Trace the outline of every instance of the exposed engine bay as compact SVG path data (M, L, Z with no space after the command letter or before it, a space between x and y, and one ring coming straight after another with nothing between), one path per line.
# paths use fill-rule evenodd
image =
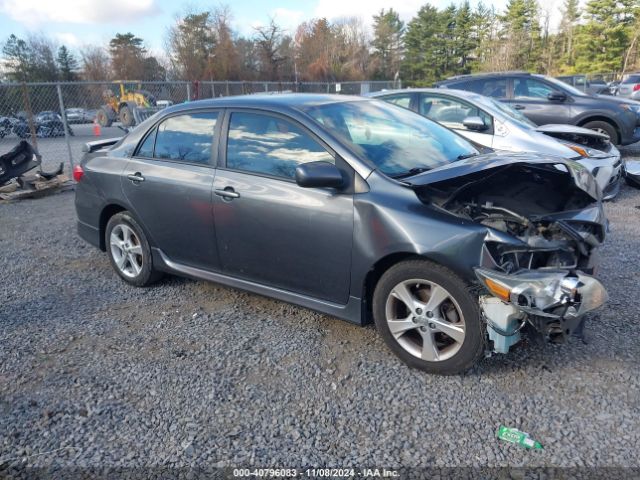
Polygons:
M568 133L560 132L543 132L554 138L581 145L586 147L604 152L608 152L612 149L612 145L609 139L605 136L587 135L576 133L566 132Z
M588 188L589 180L594 180L581 167L563 163L546 163L542 164L510 163L414 188L422 201L464 219L486 226L488 231L475 276L491 295L480 295L480 303L494 351L504 353L520 339L519 331L527 323L549 340L562 341L581 326L583 314L605 303L606 291L593 276L595 250L604 240L606 224L597 192Z

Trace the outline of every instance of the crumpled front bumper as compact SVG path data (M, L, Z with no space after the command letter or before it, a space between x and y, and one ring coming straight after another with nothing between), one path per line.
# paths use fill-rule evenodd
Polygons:
M593 277L578 271L556 270L522 270L513 274L477 267L474 272L482 285L494 296L510 306L507 319L504 312L496 314L496 309L491 310L484 308L485 302L481 302L491 329L507 338L516 332L518 323L526 321L535 327L541 334L553 340L562 339L576 330L582 321L584 315L602 306L608 300L608 295L602 284Z
M602 193L603 200L610 200L616 197L620 189L620 183L623 173L623 162L620 152L612 145L611 150L598 156L589 157L578 160L579 163L589 169L594 177Z

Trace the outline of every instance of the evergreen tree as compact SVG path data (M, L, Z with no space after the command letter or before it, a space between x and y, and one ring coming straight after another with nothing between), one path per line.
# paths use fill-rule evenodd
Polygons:
M496 30L497 16L494 8L485 6L480 0L472 17L472 28L473 36L477 45L474 55L474 60L471 67L472 71L480 71L490 69L489 65L490 61L493 57L493 53L496 49Z
M65 81L73 81L77 80L78 62L73 54L68 49L64 44L58 50L56 60L59 72L60 80Z
M633 9L635 0L589 0L586 5L585 14L587 22L581 29L577 39L576 50L576 70L586 73L620 71L623 65L625 53L629 45L630 30L634 20Z
M10 81L21 82L30 81L31 65L32 53L26 41L17 37L16 35L11 34L3 46L3 66L7 77Z
M539 70L540 53L540 25L538 20L539 8L536 0L509 0L505 14L500 18L503 25L502 38L502 54L504 61L505 69Z
M212 13L205 10L204 12L190 13L177 21L169 30L166 43L171 63L177 77L185 80L212 79L213 68L211 64L216 44Z
M118 33L109 41L109 51L111 58L112 68L117 79L126 80L139 80L143 78L144 70L144 62L147 52L143 44L143 40L130 32L125 34Z
M474 33L474 17L468 0L465 0L459 7L455 16L454 41L454 47L458 61L456 73L463 74L467 74L471 72L471 62L475 55L478 48L478 39Z
M377 78L392 79L399 72L401 63L403 50L402 39L405 27L404 22L400 20L399 14L391 8L388 10L382 9L378 15L374 15L374 20L373 27L374 37L371 43L373 50L373 59L376 64L374 73Z
M416 85L430 85L443 77L444 63L444 51L443 30L441 14L436 7L426 3L418 12L416 16L409 22L405 36L405 59L403 65L403 78Z
M562 19L560 24L559 41L562 49L560 63L565 71L571 71L575 63L575 35L581 14L579 7L579 0L564 0L562 11Z

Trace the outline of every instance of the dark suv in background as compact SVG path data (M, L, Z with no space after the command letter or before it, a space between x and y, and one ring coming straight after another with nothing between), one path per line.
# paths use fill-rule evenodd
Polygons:
M558 123L575 125L606 133L614 144L625 145L640 141L640 102L608 96L589 95L563 82L547 76L520 72L504 72L498 73L457 76L437 83L436 87L471 91L487 96L499 99L517 109L538 125Z

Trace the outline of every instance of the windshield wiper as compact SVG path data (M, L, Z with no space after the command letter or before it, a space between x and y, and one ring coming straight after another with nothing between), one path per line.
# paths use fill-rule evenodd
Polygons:
M456 158L459 160L467 159L478 155L478 153L476 152L469 152L471 153L463 154L460 155Z
M415 167L403 173L391 176L392 178L397 179L405 178L425 172L429 170L430 170L430 168L424 167Z

